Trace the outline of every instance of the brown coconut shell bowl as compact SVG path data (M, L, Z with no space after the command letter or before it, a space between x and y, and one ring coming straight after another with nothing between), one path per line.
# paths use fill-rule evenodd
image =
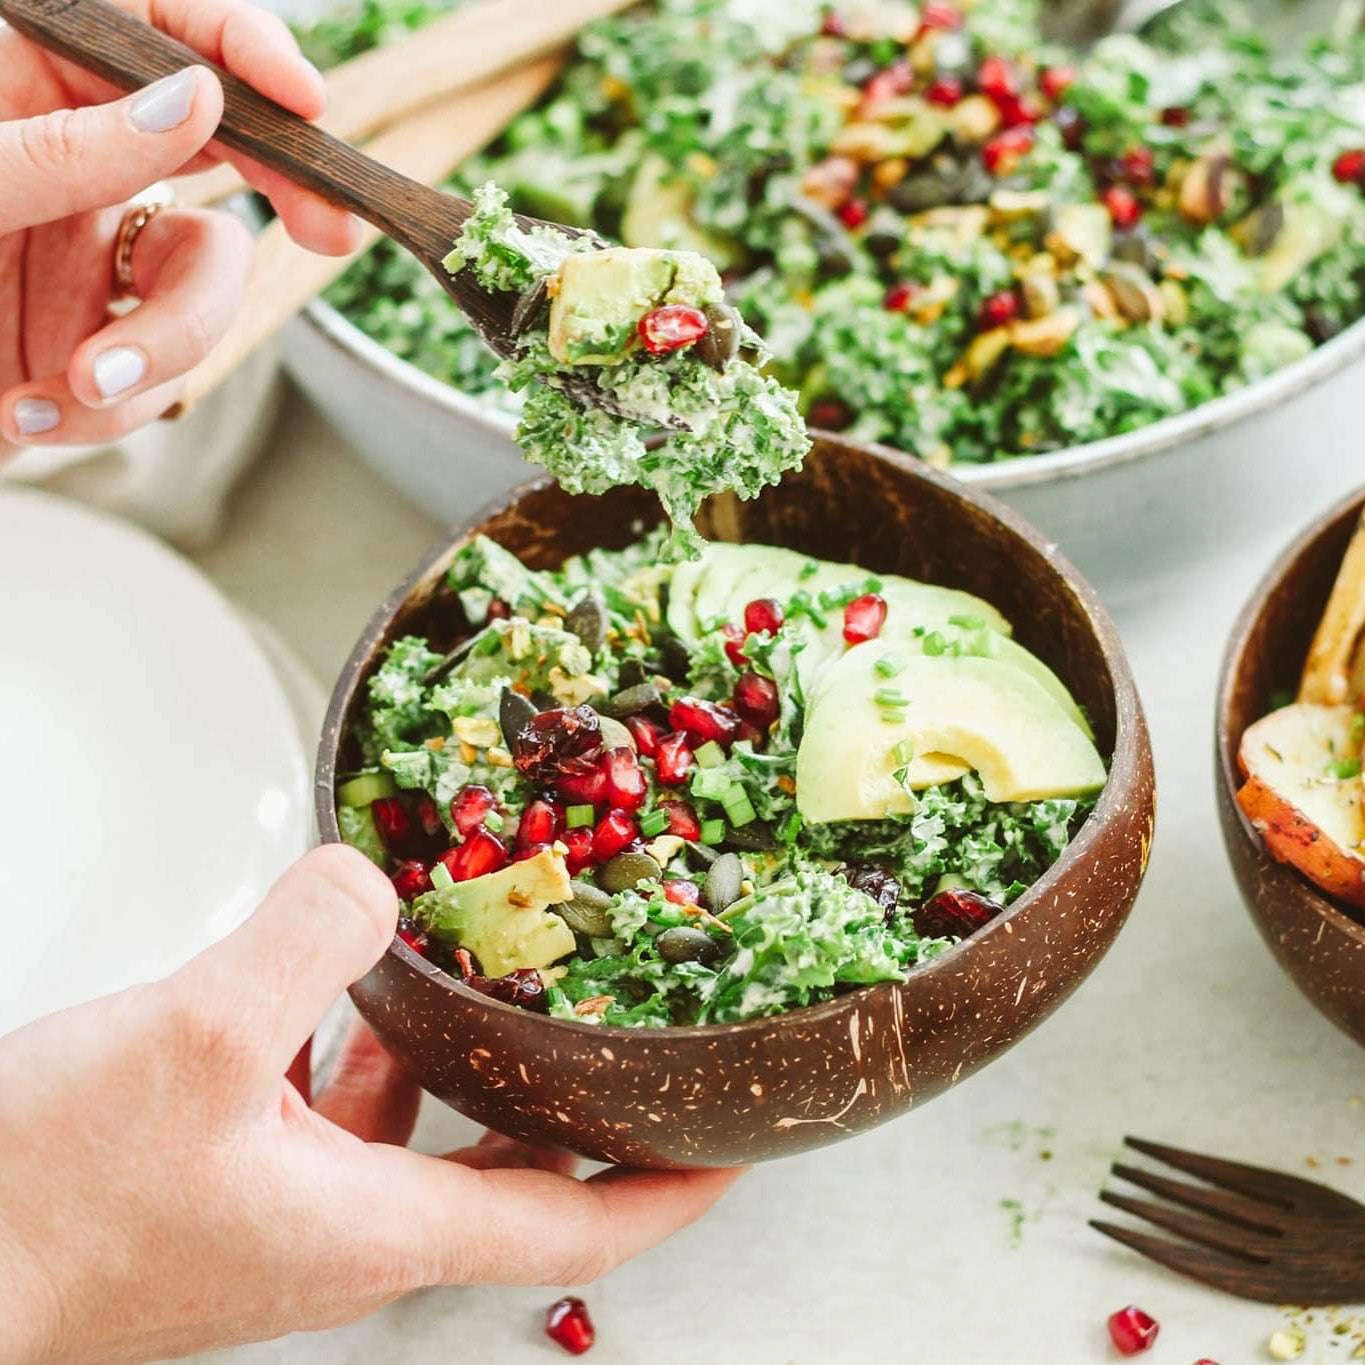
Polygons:
M1145 721L1116 632L1093 592L1061 556L1004 506L896 455L821 436L804 469L750 503L720 497L705 508L697 524L708 538L768 543L977 592L1014 621L1018 638L1058 672L1090 715L1111 775L1095 809L1059 862L1002 916L901 983L862 988L810 1008L730 1025L656 1029L610 1028L529 1013L476 994L395 940L377 966L351 989L356 1006L385 1046L409 1066L425 1089L478 1122L520 1139L556 1144L596 1159L642 1167L731 1165L791 1155L859 1133L924 1103L1003 1053L1069 995L1106 952L1130 910L1144 873L1154 817L1154 778ZM337 683L325 724L316 777L317 817L323 840L337 841L334 778L356 764L346 736L383 649L401 634L426 633L443 650L465 633L458 605L442 584L447 564L470 535L482 531L536 568L553 568L574 553L628 544L661 516L652 494L621 488L599 498L572 496L542 481L469 520L400 587L370 621Z
M1269 949L1284 970L1318 1010L1357 1041L1365 1045L1365 926L1295 869L1273 858L1233 798L1243 781L1235 759L1244 729L1271 710L1275 693L1294 695L1308 649L1365 501L1365 491L1334 507L1292 544L1267 573L1244 608L1231 634L1218 687L1216 781L1224 841L1245 903Z

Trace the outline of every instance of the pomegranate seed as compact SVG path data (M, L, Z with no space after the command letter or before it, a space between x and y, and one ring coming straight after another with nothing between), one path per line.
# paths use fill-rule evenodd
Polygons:
M663 891L666 899L675 904L682 905L696 905L699 901L700 890L695 883L689 880L680 878L663 882Z
M1359 182L1365 172L1365 149L1351 149L1340 154L1333 162L1332 174L1339 183L1352 183Z
M512 613L509 604L500 598L494 598L490 603L487 614L488 619L508 619Z
M524 845L518 844L517 848L512 857L512 862L516 863L534 858L541 853L551 849L552 845L548 843L532 843Z
M591 1348L595 1340L595 1330L585 1304L580 1298L571 1296L562 1298L552 1305L547 1313L546 1334L566 1351L575 1355L581 1355Z
M635 752L627 747L623 746L608 751L604 759L606 778L607 800L612 806L625 811L636 811L644 802L647 790L646 779L638 764Z
M702 311L689 305L667 304L651 310L639 322L638 331L646 350L655 355L667 354L694 344L709 331L709 322Z
M1110 1315L1108 1322L1109 1335L1115 1347L1122 1355L1129 1356L1144 1352L1151 1348L1159 1332L1159 1324L1149 1315L1134 1305L1130 1305Z
M742 646L747 637L747 633L744 628L731 622L727 622L720 629L725 641L724 647L725 652L731 663L737 668L743 668L747 666L749 661L742 651Z
M588 827L579 827L565 832L562 838L567 850L565 861L570 875L575 875L593 864L593 830Z
M562 772L555 783L557 792L567 801L577 804L598 804L606 800L607 775L604 767L600 763L588 769Z
M1103 190L1102 199L1116 227L1126 229L1133 227L1142 216L1142 206L1134 194L1125 187L1116 185Z
M856 644L875 638L879 635L887 617L887 603L879 594L867 594L852 601L845 606L843 616L844 621L843 636L847 643Z
M1074 151L1080 150L1087 130L1085 120L1077 110L1070 106L1062 106L1055 114L1054 121L1061 134L1064 146L1069 150Z
M965 938L1003 912L1003 906L978 893L965 889L952 889L940 892L918 909L912 917L916 933L925 938L955 937Z
M766 731L779 717L781 708L779 691L775 681L749 669L738 680L734 695L734 707L741 717L762 731Z
M636 743L638 751L642 756L651 757L655 755L660 734L660 727L648 719L640 715L627 717L625 723Z
M401 900L407 902L433 889L428 867L421 862L413 859L400 862L391 879L396 891Z
M1190 113L1188 109L1178 106L1173 106L1161 110L1160 120L1163 125L1171 127L1184 127L1189 123Z
M594 860L600 863L609 861L638 838L638 828L635 821L624 811L612 810L605 815L593 831L592 842L592 852Z
M451 803L451 816L457 830L462 836L467 837L483 824L486 817L494 808L495 798L491 790L479 784L471 784L462 788Z
M378 798L371 804L370 809L377 830L386 847L393 852L398 852L411 841L413 834L412 821L406 808L398 798Z
M422 792L417 797L415 803L415 811L418 823L427 838L434 838L439 835L444 836L445 828L435 801L428 793Z
M983 331L1007 325L1017 316L1019 309L1019 301L1017 295L1011 290L1002 290L986 299L981 306L977 324Z
M675 732L662 737L659 741L655 762L657 779L662 785L676 786L684 783L695 762L694 755L686 734Z
M981 93L996 102L1008 100L1019 95L1018 77L1012 65L1002 57L993 54L983 60L977 72L977 86Z
M1067 65L1059 65L1043 69L1039 83L1044 95L1052 102L1056 102L1074 82L1077 74L1074 67Z
M727 746L733 740L737 721L732 712L714 703L694 697L684 697L672 703L669 720L674 731L683 731L694 748L711 741Z
M854 230L861 226L867 219L869 212L867 201L859 197L854 197L845 202L838 211L838 216L841 222L850 230Z
M559 823L553 806L547 800L539 799L530 802L521 815L516 837L518 851L534 846L546 846L553 842L558 832Z
M1136 185L1151 186L1156 180L1153 150L1144 146L1129 148L1118 160L1118 169L1121 177Z
M520 968L500 977L491 978L476 974L469 974L464 977L464 983L472 989L507 1004L536 1012L546 1012L548 1006L544 981L538 970L531 968Z
M736 731L735 742L747 741L756 748L761 747L766 735L766 731L760 729L749 721L741 718Z
M1029 96L1019 96L1001 100L997 105L1003 126L1008 129L1036 124L1040 116Z
M958 104L963 96L963 87L961 81L952 76L944 76L936 79L925 89L924 98L928 103L945 107L952 107Z
M865 112L876 105L908 93L914 84L913 72L908 62L901 60L877 72L865 85L860 111Z
M772 598L760 598L749 602L744 609L744 626L747 632L753 634L767 633L774 636L781 628L785 619L783 609L779 602Z
M887 311L900 312L905 312L920 292L920 287L912 282L900 282L889 287L884 296L883 305Z
M849 425L853 417L852 410L838 398L827 398L814 401L809 409L809 423L816 427L832 431L841 431Z
M467 881L497 870L506 865L508 861L507 851L500 839L481 828L474 831L465 842L443 854L439 860L445 866L454 881Z
M693 807L685 802L675 801L660 801L659 808L667 814L669 822L668 833L693 842L700 840L701 830L700 821Z
M821 35L829 37L843 37L847 34L843 20L835 13L831 11L825 14L821 24Z
M952 31L961 28L964 21L960 10L939 0L928 0L921 10L918 36L930 30Z
M599 717L589 706L546 710L531 718L515 739L512 748L514 763L521 775L536 784L551 785L564 771L589 769L600 755L602 744Z
M987 140L982 149L982 159L987 170L994 175L1004 175L1012 171L1020 159L1033 147L1035 137L1031 124L1025 123L1014 127L1007 128Z
M428 939L425 933L410 919L402 916L397 923L396 936L412 949L420 955L425 956L428 946Z

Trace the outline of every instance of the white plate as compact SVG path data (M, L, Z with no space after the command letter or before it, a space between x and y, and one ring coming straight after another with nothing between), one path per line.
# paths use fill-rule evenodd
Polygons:
M7 773L0 795L0 1034L45 1013L169 972L243 920L281 870L306 848L309 830L308 767L294 711L264 655L232 606L189 564L143 533L59 498L31 491L0 492L0 750Z

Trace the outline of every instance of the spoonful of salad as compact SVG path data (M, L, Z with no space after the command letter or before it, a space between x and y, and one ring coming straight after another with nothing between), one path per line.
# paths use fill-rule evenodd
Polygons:
M511 213L496 186L483 186L472 202L407 178L265 98L238 78L219 69L225 104L217 139L372 224L420 261L504 362L513 388L533 384L517 436L530 458L544 465L569 491L596 493L616 483L637 482L654 487L677 529L673 549L692 556L700 545L690 519L703 497L726 488L748 497L800 464L810 444L793 396L760 372L761 343L727 304L715 266L696 253L608 247L592 233ZM0 16L34 42L124 89L136 89L205 60L199 54L102 0L0 0ZM660 443L650 438L661 428L670 434Z

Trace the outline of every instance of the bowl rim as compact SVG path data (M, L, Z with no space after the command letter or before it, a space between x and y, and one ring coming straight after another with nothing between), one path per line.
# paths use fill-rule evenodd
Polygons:
M984 463L965 462L948 465L948 472L960 482L988 489L1012 489L1080 477L1150 456L1167 455L1281 404L1324 383L1365 355L1365 316L1300 359L1240 389L1131 431L1056 451ZM369 367L404 392L406 401L455 416L511 441L517 418L436 379L370 337L320 296L306 304L301 317L325 342ZM843 438L861 449L896 449L881 443Z
M815 1026L843 1012L868 990L905 990L947 970L959 957L995 934L1012 932L1013 921L1050 891L1066 869L1088 857L1150 770L1150 745L1138 691L1117 630L1098 594L1058 547L1009 506L901 452L850 441L822 432L818 439L828 446L841 446L891 465L911 478L933 485L956 500L967 503L1003 525L1051 567L1078 602L1109 674L1115 706L1115 737L1106 782L1091 812L1061 855L1043 875L988 925L912 972L904 982L873 982L816 1004L736 1022L646 1027L595 1024L535 1014L538 1023L580 1039L663 1041L758 1036L798 1016ZM367 622L339 674L330 697L318 750L314 785L316 824L323 842L339 842L335 803L336 759L344 718L358 691L360 675L394 616L439 560L490 518L511 508L523 498L555 483L546 475L522 483L484 503L425 550L415 568L383 600ZM523 1019L528 1012L476 992L420 955L395 935L386 952L460 1000Z
M1280 551L1259 580L1239 612L1228 637L1220 667L1216 692L1215 737L1217 772L1227 803L1236 815L1239 830L1257 860L1261 886L1249 899L1259 909L1266 883L1273 881L1278 889L1297 888L1307 893L1307 897L1287 897L1297 903L1306 903L1333 928L1365 948L1365 925L1344 912L1328 894L1299 870L1273 857L1235 799L1241 784L1234 756L1241 737L1231 734L1229 710L1235 677L1240 671L1254 627L1265 611L1268 598L1287 578L1302 556L1342 517L1365 508L1365 488L1360 488L1339 499L1295 536L1285 548Z

